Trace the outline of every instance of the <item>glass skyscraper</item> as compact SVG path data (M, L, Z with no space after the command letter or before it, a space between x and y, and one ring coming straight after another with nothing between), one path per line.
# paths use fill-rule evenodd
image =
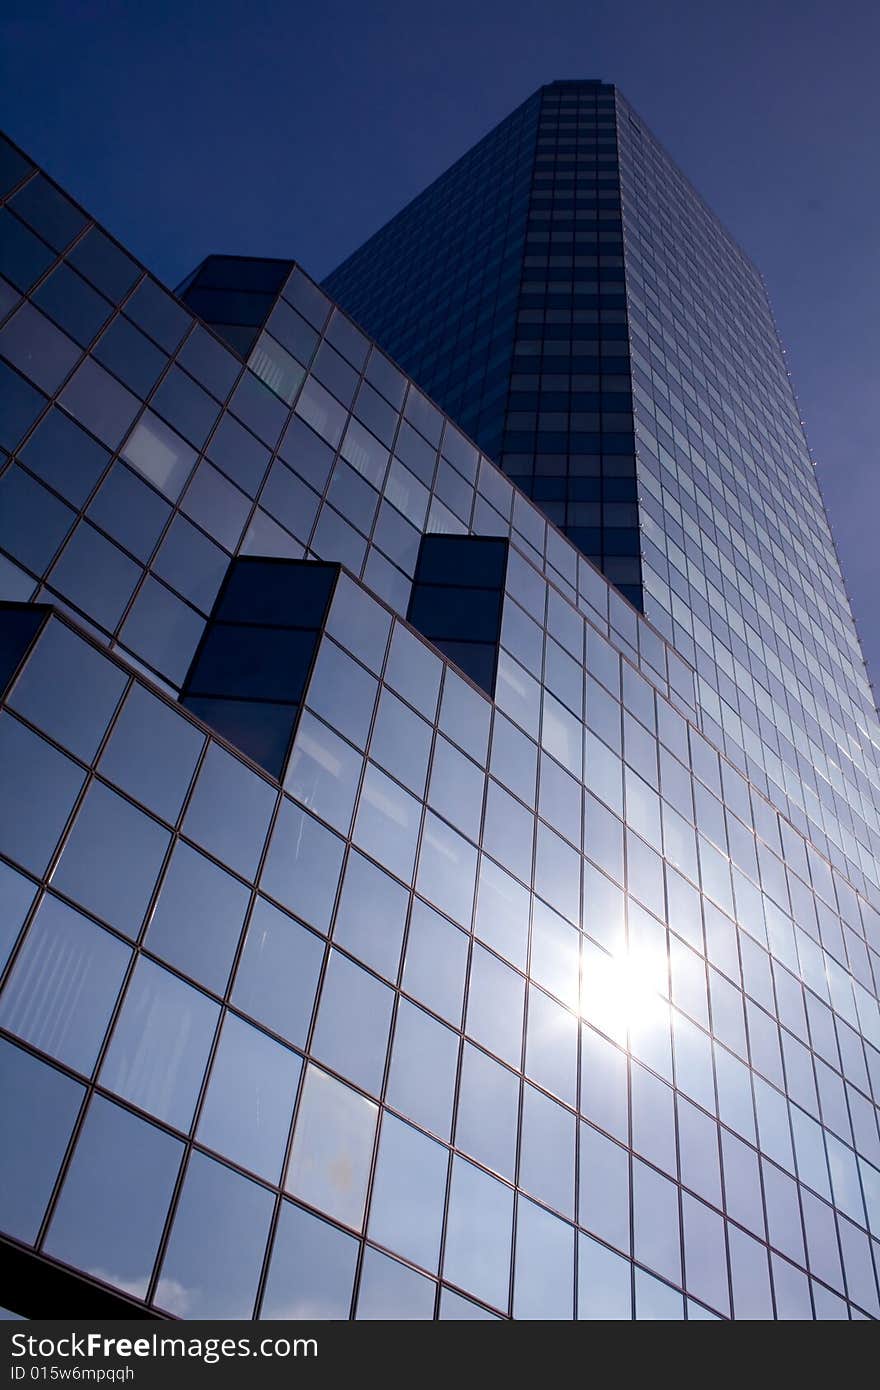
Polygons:
M761 278L617 91L596 81L544 86L318 287L295 263L210 255L173 296L11 144L0 155L0 769L0 1020L2 1304L25 1316L124 1314L184 1318L855 1319L880 1317L880 1011L880 729L810 456Z
M614 87L597 82L557 83L536 93L329 276L324 286L371 333L638 608L642 602L635 458Z

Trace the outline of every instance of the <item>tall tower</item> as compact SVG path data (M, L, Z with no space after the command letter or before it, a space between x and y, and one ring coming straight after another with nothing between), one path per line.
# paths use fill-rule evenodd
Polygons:
M0 142L0 1017L0 1306L26 1316L230 1318L877 1318L880 1223L880 731L833 545L761 278L618 93L599 82L544 87L330 278L362 328L293 262L209 255L173 296L13 145Z
M473 436L515 482L695 666L704 689L706 713L720 747L799 819L808 816L855 868L878 851L875 710L826 516L761 276L617 90L598 81L564 81L545 85L328 276L325 286ZM839 804L840 778L849 784L845 807Z
M642 604L615 88L595 82L557 82L539 90L336 269L325 281L326 288L412 375L638 608Z

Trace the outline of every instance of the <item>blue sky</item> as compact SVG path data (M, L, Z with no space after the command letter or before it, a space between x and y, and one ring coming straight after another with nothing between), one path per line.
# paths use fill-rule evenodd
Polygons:
M547 0L542 4L501 0L446 0L442 7L398 0L331 0L309 7L272 0L118 4L79 0L36 4L7 0L0 29L0 125L165 281L174 285L209 251L293 256L318 279L536 87L557 77L596 77L616 82L764 273L820 476L871 675L880 682L877 538L880 504L877 436L880 365L880 181L876 176L880 102L875 60L880 47L880 7L872 0L753 0Z

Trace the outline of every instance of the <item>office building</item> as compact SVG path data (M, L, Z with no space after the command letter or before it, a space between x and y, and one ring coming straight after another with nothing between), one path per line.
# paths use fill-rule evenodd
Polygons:
M880 1218L880 934L878 721L811 460L760 277L618 92L600 83L547 85L319 287L296 263L213 255L172 295L13 145L3 146L0 222L0 756L5 792L0 808L0 1084L8 1136L2 1150L3 1306L20 1315L405 1319L875 1319Z

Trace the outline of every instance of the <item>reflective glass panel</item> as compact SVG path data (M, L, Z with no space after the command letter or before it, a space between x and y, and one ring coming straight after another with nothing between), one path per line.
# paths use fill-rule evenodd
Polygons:
M297 1046L304 1046L311 1019L324 948L320 939L259 896L255 902L238 966L232 997L237 1006Z
M157 1286L155 1302L182 1319L251 1319L273 1204L270 1192L195 1151L188 1167Z
M173 1190L183 1148L181 1142L97 1095L92 1102L46 1238L46 1252L140 1299L145 1296Z
M183 1131L189 1129L219 1015L218 1005L148 959L140 958L132 976L100 1074L102 1085L158 1118Z
M349 1317L358 1245L353 1237L286 1200L282 1205L262 1304L261 1317L265 1319L341 1320Z
M225 1019L197 1129L199 1140L259 1175L273 1181L279 1177L301 1065L298 1056L230 1013Z
M287 1191L358 1230L362 1226L367 1183L378 1113L376 1105L319 1069L308 1066L298 1112L286 1183Z
M0 1003L0 1023L10 1031L78 1071L90 1074L120 989L131 952L119 940L52 896L46 896L40 904L8 979Z

